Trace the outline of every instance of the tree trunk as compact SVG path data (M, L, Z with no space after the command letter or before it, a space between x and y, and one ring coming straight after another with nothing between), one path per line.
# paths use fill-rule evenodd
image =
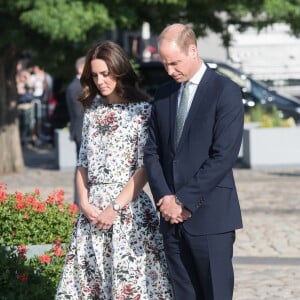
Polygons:
M6 45L0 48L0 175L5 173L20 172L24 169L24 164L21 147L18 122L17 100L15 73L17 58L16 53L10 45Z
M1 128L0 137L0 153L1 151L0 160L0 174L15 172L22 172L24 165L22 152L20 144L19 132L18 127L18 122L13 123L15 124L10 124L5 126Z

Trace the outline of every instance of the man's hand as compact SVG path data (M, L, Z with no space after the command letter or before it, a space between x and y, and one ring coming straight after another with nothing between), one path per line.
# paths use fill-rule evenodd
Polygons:
M186 220L191 217L191 213L185 208L181 205L176 203L176 199L175 195L166 195L158 201L157 206L158 206L162 216L165 220L166 221L168 221L173 224L177 224Z
M181 219L184 221L190 218L191 218L192 215L190 211L184 207L183 207L181 215Z

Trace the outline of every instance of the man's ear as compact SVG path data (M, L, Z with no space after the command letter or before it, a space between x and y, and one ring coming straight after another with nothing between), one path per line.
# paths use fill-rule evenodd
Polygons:
M196 59L198 56L198 51L196 46L192 44L192 45L189 46L189 53L193 59Z

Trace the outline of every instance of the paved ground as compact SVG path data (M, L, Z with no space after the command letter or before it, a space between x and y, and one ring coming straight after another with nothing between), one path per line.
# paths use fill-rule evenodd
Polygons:
M286 168L251 170L237 166L234 171L242 209L244 222L244 229L237 232L237 240L235 246L234 266L235 270L235 289L234 300L255 300L259 299L276 300L281 300L285 299L294 300L300 299L300 168ZM12 192L18 190L24 192L33 191L35 187L40 188L43 198L56 189L64 189L66 201L73 201L73 170L55 170L55 155L53 149L46 147L42 149L24 149L24 156L26 167L24 173L1 176L0 181L8 184L8 189Z

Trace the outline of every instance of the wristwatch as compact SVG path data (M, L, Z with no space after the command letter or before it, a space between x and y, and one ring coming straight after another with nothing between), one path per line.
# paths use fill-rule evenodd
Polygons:
M119 213L120 213L121 209L121 206L114 200L112 200L112 204L113 210L114 210Z

